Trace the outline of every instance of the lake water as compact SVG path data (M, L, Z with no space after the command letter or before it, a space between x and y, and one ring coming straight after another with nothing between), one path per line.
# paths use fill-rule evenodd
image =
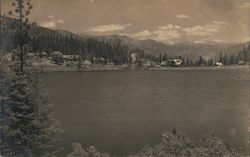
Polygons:
M159 143L161 134L165 131L173 128L184 131L188 135L195 139L199 139L205 134L214 131L218 137L224 138L228 138L235 144L247 151L248 133L247 129L248 123L249 85L248 72L243 70L238 71L236 70L183 70L179 71L149 70L145 71L141 70L130 71L81 72L51 72L42 74L42 81L49 97L55 105L56 116L61 122L66 131L63 136L63 143L65 147L65 152L71 151L71 143L75 142L79 142L85 147L90 145L94 145L102 151L107 152L113 155L124 155L136 153L144 146L148 144L152 146Z

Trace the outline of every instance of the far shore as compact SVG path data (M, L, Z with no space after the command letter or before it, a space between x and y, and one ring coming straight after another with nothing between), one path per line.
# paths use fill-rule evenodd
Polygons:
M122 65L99 65L95 65L83 68L73 67L68 67L64 65L34 65L35 69L42 72L82 72L101 71L113 71L132 70L157 70L176 71L180 71L185 70L183 71L192 70L240 70L249 71L250 67L249 65L233 65L217 67L218 66L214 66L194 67L160 67L162 66L154 67L140 67L130 66L126 64Z

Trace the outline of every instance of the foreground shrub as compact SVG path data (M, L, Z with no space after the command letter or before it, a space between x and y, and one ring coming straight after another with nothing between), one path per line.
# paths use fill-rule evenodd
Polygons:
M165 132L162 136L160 144L154 147L147 146L142 149L138 154L138 156L145 156L166 157L238 157L242 156L239 150L227 141L224 141L214 136L214 134L210 134L206 135L202 138L200 142L196 143L193 141L187 136L182 132L178 132L174 129L175 130Z
M129 157L243 157L242 153L234 146L229 142L218 138L212 133L206 135L198 142L193 141L192 139L180 131L176 131L174 128L172 131L167 131L162 135L160 144L153 147L148 145L143 148L138 154L134 156ZM110 157L110 155L103 153L99 152L93 145L85 149L82 148L81 144L77 143L73 143L72 146L73 152L66 157Z
M90 146L87 148L86 149L86 150L81 147L83 146L79 143L73 143L72 146L73 152L67 155L67 157L109 157L109 155L108 154L99 152L94 146Z

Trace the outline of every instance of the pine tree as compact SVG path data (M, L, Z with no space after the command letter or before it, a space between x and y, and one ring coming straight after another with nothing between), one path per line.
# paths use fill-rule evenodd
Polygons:
M1 101L1 129L2 133L1 140L1 146L7 151L5 155L10 155L23 157L30 156L43 156L45 155L50 156L60 151L56 144L60 138L59 137L62 131L60 123L53 118L52 107L51 105L41 93L41 89L36 74L28 61L27 56L28 47L27 44L29 39L28 32L29 26L27 18L24 22L22 18L27 16L32 7L29 0L18 0L12 4L19 6L16 11L19 15L18 26L15 33L18 44L18 49L14 52L17 59L7 72L5 69L4 81L2 83L1 93L5 94L6 98L4 102ZM25 4L28 10L24 11Z
M200 66L204 64L204 60L202 56L199 56L198 65Z
M219 62L222 62L223 61L223 57L221 52L219 58Z
M62 131L60 123L53 118L52 106L41 93L41 90L38 85L37 78L32 71L28 70L27 66L24 71L21 75L15 72L11 72L5 79L5 86L4 90L7 94L8 100L4 103L6 104L2 111L3 111L4 115L1 120L2 120L2 128L5 136L3 140L4 144L16 155L27 156L27 153L32 154L39 156L44 155L50 153L55 153L61 149L57 148L56 144L60 139L60 135Z

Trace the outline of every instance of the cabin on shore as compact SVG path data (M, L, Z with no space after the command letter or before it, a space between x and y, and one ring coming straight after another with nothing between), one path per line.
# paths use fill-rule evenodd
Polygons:
M169 59L167 64L170 66L177 67L182 65L183 61L180 59Z
M216 61L215 66L220 66L218 67L223 66L223 63L221 62L217 62Z

